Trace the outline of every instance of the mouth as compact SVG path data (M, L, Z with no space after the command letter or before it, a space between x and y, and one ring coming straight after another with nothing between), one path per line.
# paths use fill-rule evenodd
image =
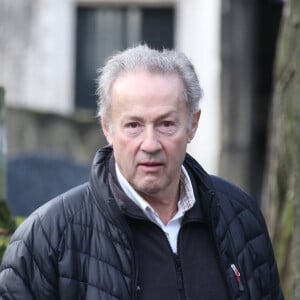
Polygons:
M162 168L163 164L164 163L159 162L155 162L151 161L152 162L143 162L138 164L139 168L140 168L145 171L149 172L153 172L157 171Z

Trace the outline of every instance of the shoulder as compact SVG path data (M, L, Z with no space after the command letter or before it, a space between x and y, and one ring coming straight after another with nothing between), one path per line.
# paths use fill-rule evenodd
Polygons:
M255 248L266 249L270 246L269 235L265 219L257 202L248 194L240 188L233 184L221 178L214 176L211 177L213 183L215 194L215 199L217 204L221 222L219 224L222 228L227 228L240 246L246 241L251 241Z
M258 206L256 201L251 196L236 185L220 177L213 175L209 175L194 158L187 154L185 161L185 165L188 171L194 187L198 191L202 191L202 195L205 195L204 200L202 204L205 212L209 213L210 200L209 199L212 192L216 197L212 197L217 201L215 202L219 207L224 216L231 219L245 213L249 216L248 221L253 217L261 223L264 223L264 219Z
M84 184L73 189L51 200L35 211L16 229L6 250L3 257L0 269L0 283L7 285L7 289L15 290L14 281L20 282L20 290L27 290L22 288L23 284L28 287L37 283L40 284L40 278L44 277L44 287L55 292L56 281L55 276L57 263L59 259L59 243L63 238L65 229L71 221L77 214L86 210L89 202L87 202L89 190L88 185ZM34 272L31 271L34 267Z
M252 215L257 218L260 222L263 218L261 211L256 200L249 194L236 185L224 179L217 176L210 176L213 186L213 190L215 191L219 204L224 210L231 211L237 215L243 214L247 212L247 213Z
M72 189L60 195L49 201L32 213L16 230L11 239L10 245L17 244L23 242L33 246L37 240L47 243L51 248L56 249L60 241L63 232L68 223L79 213L88 209L88 201L90 190L89 192L88 184L83 184Z
M224 200L229 200L234 202L238 202L252 205L254 201L254 199L247 193L239 187L236 185L220 177L214 175L210 175L211 183L212 181L213 190Z

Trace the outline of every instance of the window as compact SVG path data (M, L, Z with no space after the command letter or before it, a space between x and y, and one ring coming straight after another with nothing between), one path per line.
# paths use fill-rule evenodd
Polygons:
M95 93L96 87L96 70L103 65L107 57L116 51L121 50L138 43L142 41L147 43L150 46L158 49L167 48L173 48L174 44L174 13L173 8L152 8L130 7L79 7L77 11L77 28L76 61L75 104L77 108L95 109L96 105L96 97Z

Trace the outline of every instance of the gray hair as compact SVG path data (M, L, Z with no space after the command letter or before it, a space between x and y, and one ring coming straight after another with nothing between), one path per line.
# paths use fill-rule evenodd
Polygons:
M97 117L102 118L107 118L109 114L111 103L111 89L116 79L122 74L139 70L146 70L153 73L166 74L178 74L182 81L185 87L184 95L184 99L187 103L189 114L196 112L199 108L199 102L203 95L196 72L191 62L183 53L173 50L167 50L159 51L154 49L150 49L147 45L139 45L137 46L118 53L110 57L102 69L98 71L99 74L97 91L98 99L97 103L98 107Z

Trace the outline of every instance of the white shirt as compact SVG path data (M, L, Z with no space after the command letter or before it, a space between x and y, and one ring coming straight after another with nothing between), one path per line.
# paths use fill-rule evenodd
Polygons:
M116 172L118 180L122 188L126 194L134 203L140 207L149 220L150 220L156 224L164 231L169 242L173 252L177 254L177 240L183 217L185 212L192 208L195 202L195 198L191 182L186 170L183 165L180 177L180 195L178 203L178 208L177 212L173 217L166 225L162 222L157 213L148 202L139 195L128 182L121 173L116 163Z

